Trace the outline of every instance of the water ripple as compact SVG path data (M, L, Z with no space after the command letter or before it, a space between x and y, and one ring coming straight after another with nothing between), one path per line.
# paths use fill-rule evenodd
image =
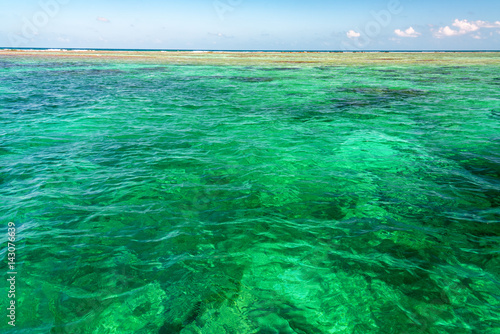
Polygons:
M471 332L494 333L499 326L498 293L500 286L498 243L500 239L500 162L498 134L498 66L350 66L302 67L153 65L116 63L11 60L1 60L0 190L2 221L15 221L19 232L20 277L24 283L18 302L25 315L18 326L30 332L75 333L268 333L411 333Z

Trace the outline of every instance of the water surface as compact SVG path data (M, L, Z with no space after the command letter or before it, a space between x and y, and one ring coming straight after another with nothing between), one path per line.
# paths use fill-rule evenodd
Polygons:
M312 55L264 56L237 54L182 55L183 61L163 60L144 52L139 59L109 55L103 57L44 55L1 55L0 59L0 212L2 224L13 221L18 228L18 316L15 331L4 320L0 325L4 333L309 333L498 333L500 314L500 261L498 255L500 236L500 67L497 54L417 55L394 54ZM7 268L4 246L2 268Z

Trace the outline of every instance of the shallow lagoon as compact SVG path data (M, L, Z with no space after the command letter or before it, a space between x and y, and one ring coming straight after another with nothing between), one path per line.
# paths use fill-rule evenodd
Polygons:
M16 331L1 323L2 331L34 333L488 333L496 333L499 327L500 155L500 65L498 53L353 53L306 53L68 52L0 51L0 104L1 108L0 187L2 222L14 221L18 229L18 314Z

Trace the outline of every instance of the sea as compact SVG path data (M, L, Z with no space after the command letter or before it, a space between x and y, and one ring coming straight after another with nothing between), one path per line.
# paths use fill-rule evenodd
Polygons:
M2 333L104 334L108 333L207 334L301 334L344 333L415 334L419 333L500 334L500 52L392 53L291 53L82 50L0 50L0 223L1 257L0 329Z

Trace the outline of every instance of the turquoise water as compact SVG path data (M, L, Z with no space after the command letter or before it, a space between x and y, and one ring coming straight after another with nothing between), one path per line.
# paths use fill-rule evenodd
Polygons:
M500 65L440 66L436 65L332 66L228 66L149 64L132 62L1 57L0 62L0 205L3 272L7 272L7 222L15 222L17 230L17 316L15 329L8 325L4 314L0 328L3 333L242 333L500 333ZM0 298L4 311L8 303L6 291Z

